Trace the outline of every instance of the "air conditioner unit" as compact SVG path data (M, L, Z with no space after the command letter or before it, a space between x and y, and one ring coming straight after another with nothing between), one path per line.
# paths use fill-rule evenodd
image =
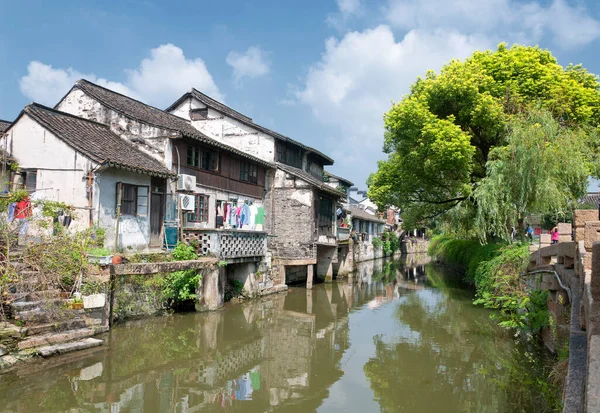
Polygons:
M179 176L178 174L178 179L177 190L190 191L191 191L195 190L196 186L196 176L192 175L180 174Z
M195 195L180 194L180 201L181 209L184 211L194 211L195 209Z

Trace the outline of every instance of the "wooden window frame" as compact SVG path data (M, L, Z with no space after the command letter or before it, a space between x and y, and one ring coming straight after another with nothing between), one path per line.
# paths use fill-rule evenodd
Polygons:
M250 162L241 161L240 164L240 181L248 182L254 184L258 184L258 166Z
M121 185L121 201L120 216L134 216L145 217L149 216L149 205L150 187L145 185L138 185L120 182L117 182L117 202L118 198L119 185ZM140 188L145 189L145 195L140 194ZM145 203L141 202L145 200Z
M187 213L187 221L195 223L208 222L209 220L209 196L204 194L195 194L195 209L193 213Z
M186 162L187 166L188 166L212 173L219 173L219 152L211 150L205 149L192 145L188 145L187 150L186 158Z

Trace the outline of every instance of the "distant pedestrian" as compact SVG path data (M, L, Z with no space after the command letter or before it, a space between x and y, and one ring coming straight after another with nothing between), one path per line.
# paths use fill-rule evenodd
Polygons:
M533 231L532 227L528 224L527 225L526 232L529 243L533 241Z
M516 236L517 235L515 227L513 226L511 229L511 241L514 240L514 239Z
M554 227L552 231L551 238L551 243L553 244L557 244L559 241L559 233L557 227Z

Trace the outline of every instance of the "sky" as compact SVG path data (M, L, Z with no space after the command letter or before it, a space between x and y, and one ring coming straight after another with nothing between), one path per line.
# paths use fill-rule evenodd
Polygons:
M336 160L331 172L346 177L362 190L369 174L377 169L377 161L383 158L383 114L408 92L411 84L428 70L438 70L451 59L464 59L477 50L494 49L501 42L535 45L550 49L562 65L581 63L593 73L600 73L600 2L580 0L282 0L209 2L181 0L174 2L147 0L61 0L52 2L43 0L0 0L0 57L0 119L14 120L24 106L33 101L53 107L78 78L84 78L164 109L192 86L253 118L255 122L318 149Z

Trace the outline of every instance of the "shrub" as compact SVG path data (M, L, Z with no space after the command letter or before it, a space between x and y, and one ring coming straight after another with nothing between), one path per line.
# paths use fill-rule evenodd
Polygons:
M162 282L163 292L165 296L173 305L178 306L195 299L198 295L196 293L201 276L197 270L193 269L187 269L166 274ZM196 260L198 256L194 247L183 243L178 243L172 253L172 259L175 261Z
M382 247L383 243L383 241L378 237L374 237L372 241L372 242L374 249L378 249Z

